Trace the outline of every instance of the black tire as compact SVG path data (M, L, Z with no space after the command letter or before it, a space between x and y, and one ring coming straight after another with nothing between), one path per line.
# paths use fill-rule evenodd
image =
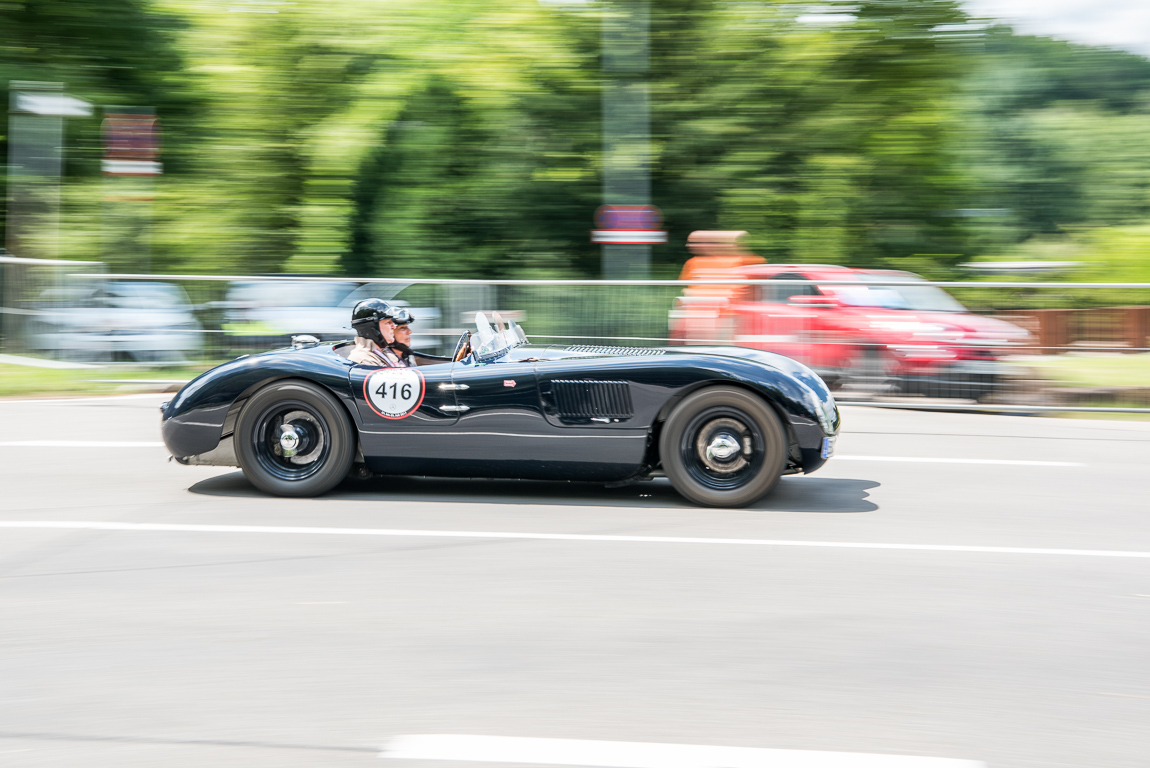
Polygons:
M735 387L716 386L701 390L685 398L674 410L663 426L659 444L662 465L674 488L687 499L699 505L717 507L742 507L757 501L773 488L784 470L788 446L785 430L771 406L754 394ZM727 456L733 442L739 444L736 452Z
M355 454L355 438L354 429L341 405L326 390L309 382L292 380L273 383L253 395L244 406L237 422L234 439L238 461L247 479L259 489L273 495L298 497L315 496L327 492L347 476ZM295 442L295 448L283 446L284 426L292 437L284 438L289 443ZM284 456L290 449L295 455Z

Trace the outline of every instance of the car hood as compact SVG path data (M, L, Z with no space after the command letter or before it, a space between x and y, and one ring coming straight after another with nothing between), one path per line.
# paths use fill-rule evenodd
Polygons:
M543 349L531 346L514 349L513 356L518 358L539 356L551 359L598 357L699 356L735 358L751 361L792 377L800 381L823 397L832 401L827 385L816 372L802 363L780 354L752 348L719 346L685 346L640 348L581 345L566 346L556 345Z
M722 357L731 357L751 360L784 373L793 374L799 374L814 373L807 366L789 357L777 353L756 349L741 347L690 346L664 348L665 354L680 355L702 355Z

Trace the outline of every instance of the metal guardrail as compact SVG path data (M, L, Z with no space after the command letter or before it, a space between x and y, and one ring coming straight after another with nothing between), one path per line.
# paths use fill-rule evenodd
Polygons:
M89 275L80 273L68 276L106 280L192 281L235 282L295 282L338 283L343 282L420 285L513 286L609 286L632 287L667 286L713 286L769 285L778 284L778 280L718 279L673 280L669 279L635 280L617 279L584 279L564 280L542 279L363 278L279 275L235 276L183 274L111 274ZM903 279L871 279L866 284L882 286L917 286L925 284L946 288L1041 288L1078 289L1129 289L1150 290L1150 283L1134 282L1109 283L1103 282L1051 282L955 281L910 281ZM858 286L858 280L787 280L786 283L836 286ZM43 260L22 259L18 261L42 263ZM54 262L58 263L75 264L82 262Z
M543 342L738 345L777 351L809 363L839 389L839 402L895 407L1012 412L1150 412L1150 376L1115 386L1071 386L1041 373L1053 363L1092 354L1118 359L1121 354L1150 352L1150 283L994 282L867 280L866 289L950 291L971 309L970 315L912 312L846 304L823 306L817 296L860 288L858 280L520 280L419 279L82 273L60 263L47 281L32 274L48 264L0 263L4 289L0 317L3 327L1 351L79 359L84 362L213 363L235 355L283 345L292 333L318 333L329 338L349 336L350 305L328 309L325 322L315 307L274 306L276 295L302 283L335 292L341 284L417 307L416 340L425 350L442 351L452 346L476 310L514 313L533 339ZM185 304L185 322L148 322L147 311L139 308L99 322L95 313L77 319L70 306L45 306L47 293L81 285L98 294L101 286L158 285L177 286ZM954 319L1009 322L1028 332L1012 340L967 330L961 339L954 337ZM258 301L235 301L235 285L267 284ZM780 285L817 297L806 302L777 293ZM44 346L44 340L66 336L80 340L74 346ZM854 326L833 321L853 314Z

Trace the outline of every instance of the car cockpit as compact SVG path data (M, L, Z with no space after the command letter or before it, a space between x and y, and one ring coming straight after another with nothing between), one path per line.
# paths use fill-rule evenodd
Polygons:
M495 325L491 324L483 312L477 312L475 316L476 329L475 333L467 332L461 336L451 359L456 361L473 364L485 364L505 361L508 355L513 349L526 345L529 341L523 329L513 320L508 320L505 325L498 313L494 313Z

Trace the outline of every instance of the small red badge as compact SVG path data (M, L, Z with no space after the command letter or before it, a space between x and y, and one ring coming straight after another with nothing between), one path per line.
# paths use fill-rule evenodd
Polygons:
M506 387L514 387L517 385L516 384L515 380L504 380L502 384Z

